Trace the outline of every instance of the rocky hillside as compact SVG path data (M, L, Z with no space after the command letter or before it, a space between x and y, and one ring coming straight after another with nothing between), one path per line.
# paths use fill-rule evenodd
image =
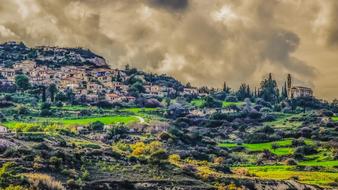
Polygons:
M35 61L39 64L44 65L51 67L59 67L67 65L79 66L100 67L104 68L108 66L104 58L95 54L91 51L86 49L78 48L70 48L48 47L44 46L32 48L28 47L23 43L11 42L7 42L3 44L0 44L0 65L7 67L10 67L14 64L26 60L31 60Z

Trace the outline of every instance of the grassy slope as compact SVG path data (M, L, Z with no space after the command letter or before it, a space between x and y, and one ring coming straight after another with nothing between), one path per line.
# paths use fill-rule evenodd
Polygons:
M280 155L285 155L292 154L293 150L293 148L287 146L291 146L292 141L291 139L288 139L279 141L265 143L249 144L244 144L240 145L233 143L223 143L218 145L222 147L227 147L229 148L238 146L242 146L249 150L250 151L262 151L266 149L270 151L275 154ZM273 149L272 150L272 145L275 144L279 146L281 148ZM307 145L308 144L312 144L313 142L309 140L306 140Z
M246 167L250 173L251 173L260 178L269 179L287 180L293 177L298 177L298 181L305 183L326 186L330 183L334 182L338 177L338 173L328 172L306 171L296 171L296 168L293 166L255 166L253 167Z
M266 125L272 126L272 127L280 129L295 129L301 126L302 122L290 122L289 119L297 117L301 117L301 115L299 114L292 114L278 113L274 113L277 115L277 119L275 121L267 122L263 123Z
M131 123L137 122L140 120L138 117L144 118L147 123L153 120L157 120L161 119L158 116L147 113L153 111L158 111L158 108L126 108L124 109L114 110L110 109L106 111L108 115L109 114L113 114L110 116L96 116L77 118L51 118L35 117L30 121L9 121L1 124L9 128L15 128L16 125L27 124L36 124L47 123L54 124L52 123L58 124L62 124L66 126L87 125L96 121L99 121L107 125L109 124L120 123L130 124ZM87 110L91 107L81 106L64 106L60 108L54 106L53 109L59 109L67 111L76 111ZM96 107L92 107L90 108L97 109Z
M201 99L194 99L196 100L192 100L191 103L193 106L201 108L204 106L205 102L205 100ZM238 105L238 106L243 104L243 102L229 102L223 101L222 104L223 108L224 108L234 105Z
M96 121L99 121L105 124L124 123L129 124L127 123L137 122L138 120L139 119L134 116L107 116L103 117L90 117L74 119L60 118L35 118L35 122L27 122L30 123L41 123L45 122L52 123L58 123L66 125L88 125ZM10 121L2 124L9 128L14 128L18 124L25 124L25 122Z

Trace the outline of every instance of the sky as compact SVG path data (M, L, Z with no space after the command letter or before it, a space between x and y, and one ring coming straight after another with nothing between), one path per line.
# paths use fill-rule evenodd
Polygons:
M313 88L317 97L331 100L338 97L338 0L332 0L0 0L0 42L11 41L22 41L31 47L43 45L66 47L81 47L88 48L105 57L108 63L113 67L123 68L127 64L145 71L161 74L171 75L185 83L189 82L197 86L207 85L211 87L221 88L225 80L234 90L242 83L250 84L252 88L258 86L262 78L271 72L281 86L286 79L288 72L293 76L294 85L307 86Z

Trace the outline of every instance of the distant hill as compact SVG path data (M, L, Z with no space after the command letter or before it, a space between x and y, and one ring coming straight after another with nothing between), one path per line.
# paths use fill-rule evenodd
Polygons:
M23 43L11 42L7 42L3 44L0 44L0 65L7 67L10 67L16 63L21 62L25 60L30 60L34 61L38 64L56 68L63 66L87 66L97 68L109 68L104 58L98 55L87 49L79 48L67 48L51 47L43 46L32 48L28 47Z

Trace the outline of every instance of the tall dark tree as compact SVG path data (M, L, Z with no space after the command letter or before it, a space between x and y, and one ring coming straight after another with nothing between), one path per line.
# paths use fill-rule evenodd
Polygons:
M75 94L74 94L72 89L71 88L67 88L65 91L66 98L69 103L72 104L75 102Z
M46 102L47 101L46 88L47 90L46 86L42 85L40 86L39 87L41 93L42 101L42 102Z
M283 100L288 98L288 92L287 88L288 90L287 83L286 81L282 87L281 94L281 99Z
M228 94L230 93L231 89L227 84L228 83L224 82L223 87L223 91Z
M49 85L48 90L48 91L50 95L51 102L54 102L55 100L55 94L56 94L58 90L56 85L53 83Z
M15 83L18 89L22 90L26 90L30 88L29 78L25 75L17 75L15 78Z
M239 89L236 93L237 99L238 97L238 100L242 101L246 98L250 98L251 97L251 93L249 85L248 85L244 83L239 87Z
M203 87L199 88L199 92L202 93L209 93L210 91L208 87L206 86L201 86Z
M142 83L141 82L137 82L132 85L131 86L128 90L128 93L132 96L139 97L140 93L144 93L145 91L145 89Z
M260 86L260 95L258 95L266 101L271 102L275 102L278 100L279 94L278 95L279 91L277 86L277 82L272 78L272 74L270 72L268 76L268 77L262 80Z
M117 76L112 78L112 82L116 81L117 82L122 82L122 79L120 71L118 71L117 74Z

